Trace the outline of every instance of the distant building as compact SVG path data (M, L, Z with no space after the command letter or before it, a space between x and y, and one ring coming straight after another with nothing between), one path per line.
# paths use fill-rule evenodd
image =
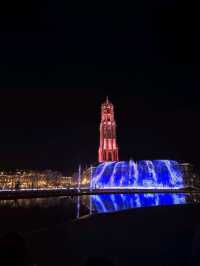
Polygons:
M196 179L194 173L194 166L190 163L180 163L179 165L181 168L184 178L185 187L186 186L194 186L197 180Z
M66 188L71 186L72 184L72 179L71 177L63 176L61 172L48 170L41 171L27 170L17 170L15 171L1 171L0 174L0 190L27 189L33 189L62 188Z

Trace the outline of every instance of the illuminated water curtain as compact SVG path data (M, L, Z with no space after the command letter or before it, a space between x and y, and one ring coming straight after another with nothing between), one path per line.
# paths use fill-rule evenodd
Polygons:
M95 195L91 195L93 212L94 211L100 213L119 211L127 209L145 207L156 206L169 205L180 204L184 204L187 202L186 199L186 194L182 193L156 193L152 194L148 193L145 194L141 193L139 194L113 194Z
M96 189L109 188L135 188L140 189L144 188L153 189L176 189L184 187L183 174L179 165L178 162L171 160L152 160L154 161L147 160L143 160L136 162L131 160L129 161L105 162L100 164L93 170L91 183L91 187Z

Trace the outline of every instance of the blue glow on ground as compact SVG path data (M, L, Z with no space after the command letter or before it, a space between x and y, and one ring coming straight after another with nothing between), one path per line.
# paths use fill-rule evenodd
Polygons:
M186 204L186 194L182 193L154 193L156 194L147 193L149 194L143 193L139 194L110 194L96 195L92 195L90 196L92 201L92 208L94 212L101 213L112 212L135 208L145 207L156 206L170 205L181 204Z
M170 160L152 160L154 161L146 160L142 160L137 162L130 160L131 161L108 162L102 163L97 166L93 172L91 184L92 188L145 188L162 189L170 188L168 189L179 188L184 188L183 174L179 165L178 162Z

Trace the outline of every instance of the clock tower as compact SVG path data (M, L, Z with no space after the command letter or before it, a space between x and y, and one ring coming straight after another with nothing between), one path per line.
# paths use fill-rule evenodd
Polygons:
M107 96L105 103L104 101L101 106L101 113L100 134L100 143L98 153L98 161L101 162L113 161L117 161L119 160L118 153L118 148L116 138L116 123L114 117L114 109L113 104L109 101Z

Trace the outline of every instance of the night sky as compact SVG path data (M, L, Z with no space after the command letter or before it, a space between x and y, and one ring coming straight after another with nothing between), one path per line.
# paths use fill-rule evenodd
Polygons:
M79 163L84 165L96 162L99 139L100 105L108 95L115 107L115 112L120 159L150 159L165 158L191 162L198 165L200 157L200 103L198 90L200 86L200 69L199 65L200 53L200 35L198 23L198 9L173 0L163 1L135 1L132 6L105 5L95 6L88 5L84 2L76 6L68 5L68 1L56 0L37 1L14 2L11 10L9 3L0 9L0 168L24 168L64 170L70 173L75 170Z

